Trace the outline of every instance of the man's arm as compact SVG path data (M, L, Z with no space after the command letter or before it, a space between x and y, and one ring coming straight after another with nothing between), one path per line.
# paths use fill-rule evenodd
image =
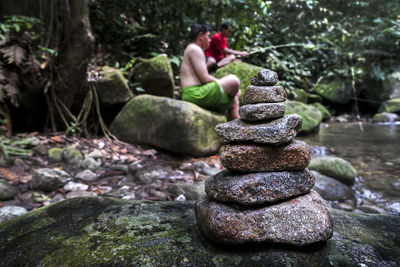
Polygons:
M194 70L197 76L202 84L209 82L216 81L217 79L208 73L205 57L203 50L202 51L200 47L196 46L195 48L194 46L192 53L190 53L190 60Z
M231 54L239 56L245 57L249 55L249 53L245 51L238 51L227 48L224 48L222 51L226 54Z

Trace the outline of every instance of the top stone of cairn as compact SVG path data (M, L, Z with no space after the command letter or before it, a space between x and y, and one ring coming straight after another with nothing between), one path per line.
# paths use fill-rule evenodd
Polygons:
M261 86L272 86L276 84L278 80L278 76L277 73L268 69L262 69L262 70L258 72L256 76L255 76L251 79L251 83L252 85Z

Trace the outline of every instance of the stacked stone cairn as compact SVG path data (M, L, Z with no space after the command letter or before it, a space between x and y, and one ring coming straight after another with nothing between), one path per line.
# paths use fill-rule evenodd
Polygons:
M240 244L250 242L276 242L300 246L330 239L333 233L332 221L325 202L319 194L313 190L315 179L311 172L306 168L310 161L310 149L306 142L293 139L301 129L302 119L298 114L285 115L285 106L283 102L288 98L285 90L280 86L276 86L278 79L277 73L267 69L263 69L252 79L244 94L244 101L247 105L240 107L239 113L242 118L217 125L215 129L217 134L225 139L226 143L219 150L221 163L226 169L207 179L205 185L206 196L195 204L195 213L199 228L205 237L218 243L227 244Z

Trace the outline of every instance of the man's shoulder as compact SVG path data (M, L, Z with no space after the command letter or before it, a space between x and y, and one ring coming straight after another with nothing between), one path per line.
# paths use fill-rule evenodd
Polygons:
M192 43L190 44L186 47L185 52L190 53L195 53L202 52L202 49L197 45Z
M219 32L215 33L212 37L212 39L222 39L221 34L221 32Z

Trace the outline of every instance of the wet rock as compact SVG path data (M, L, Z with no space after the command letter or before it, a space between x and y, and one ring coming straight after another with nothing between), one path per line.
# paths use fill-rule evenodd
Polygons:
M100 168L102 164L102 162L100 158L96 159L90 157L86 157L83 161L79 163L79 166L83 168L95 171L96 170Z
M306 169L302 171L263 172L243 174L239 174L228 171L222 171L206 180L205 185L205 190L208 197L223 202L232 202L247 205L257 205L267 203L274 202L307 193L311 190L315 182L314 177L310 171Z
M90 170L85 170L76 174L76 178L87 182L92 182L96 180L97 179L97 175L93 172Z
M354 184L355 178L357 174L355 169L350 162L341 158L332 156L325 156L323 157L318 157L312 158L308 169L314 170L329 177L336 179L348 185Z
M28 212L24 207L16 206L6 206L0 208L0 223L4 222L19 216L24 214Z
M248 104L267 103L272 103L283 102L287 99L287 95L285 90L284 90L282 86L259 86L249 85L246 89L243 97L244 103Z
M99 101L102 107L106 107L111 106L117 104L126 103L133 95L129 88L128 83L123 74L120 70L106 66L101 68L100 76L101 78L95 80L94 82L98 95Z
M318 130L323 118L322 114L319 109L311 105L309 105L296 101L289 101L289 100L285 102L286 110L286 114L297 114L301 116L302 118L302 124L301 131L305 133L308 133L313 132Z
M63 189L66 191L76 191L81 190L86 191L89 187L88 185L80 183L76 183L76 182L69 181L68 183L64 185Z
M271 70L267 69L263 69L257 73L251 80L251 84L253 85L262 86L270 86L275 85L278 81L278 77L277 73Z
M283 103L262 103L258 104L246 105L240 107L239 112L240 117L244 120L251 121L256 121L270 119L279 118L283 117L285 113L286 107Z
M135 180L140 184L150 184L160 179L166 179L169 175L169 174L172 170L173 169L169 166L153 165L152 166L148 166L144 167L141 169L136 171L135 176Z
M69 199L83 197L94 197L98 195L94 192L91 192L80 190L76 191L72 191L66 194L66 199Z
M280 144L286 143L293 139L301 129L302 118L296 114L292 114L269 122L259 123L251 123L238 119L225 123L218 124L215 128L216 134L230 141L252 141L256 143L266 143L279 145Z
M4 266L73 266L78 264L84 266L129 266L133 263L139 266L214 266L218 264L228 266L316 266L398 266L400 262L400 248L399 237L400 221L398 216L367 214L357 214L329 208L333 220L334 234L328 241L299 249L290 246L271 244L248 244L231 249L225 245L209 244L199 232L193 212L193 202L164 202L132 201L103 197L95 198L78 198L62 201L28 213L14 220L0 225L0 257Z
M222 146L219 151L220 159L223 166L229 170L241 172L258 172L271 171L294 170L301 170L307 167L310 161L310 149L307 143L299 140L294 140L289 143L278 146L274 146L251 144L231 144Z
M96 149L93 150L93 151L88 154L87 153L87 157L95 159L102 158L103 158L104 155L103 154L100 150Z
M327 240L332 237L333 231L333 225L325 202L315 191L311 191L309 194L274 205L258 208L246 208L238 206L218 203L205 199L196 203L195 208L196 219L201 232L208 238L218 243L231 244L239 244L249 242L276 242L297 245L302 245L314 243L320 241Z
M398 114L394 113L382 112L383 113L378 113L374 115L372 121L375 123L387 123L391 122L400 121L400 117Z
M11 184L4 180L0 179L0 200L6 200L14 198L14 197L17 193L17 190L14 185Z
M55 162L61 162L63 159L63 148L52 148L48 150L47 153L49 160Z
M62 194L57 194L51 199L50 203L55 203L66 199L64 197Z
M167 190L171 194L175 197L182 195L185 197L185 200L199 200L203 197L205 196L205 190L204 181L197 181L193 183L190 182L186 183L176 183L169 186Z
M71 178L69 174L64 171L56 169L42 168L35 171L34 172L31 182L34 189L37 189L42 190L48 192L55 191L59 188L65 185Z
M341 182L321 174L315 171L312 171L313 176L314 175L316 180L314 188L324 199L329 200L335 201L344 200L348 199L352 197L352 192L351 188Z
M181 153L196 156L201 156L215 154L222 140L217 136L213 130L216 124L227 121L224 115L208 111L192 103L168 98L146 95L139 95L128 102L114 120L110 127L113 133L121 140L130 143L151 145L175 153ZM131 127L131 125L140 125L140 127Z
M214 167L209 166L208 164L203 161L197 161L193 163L186 163L182 164L179 168L182 170L191 171L195 171L199 173L203 174L207 176L213 175L217 173L221 170L218 166L216 168Z
M65 147L62 154L64 159L65 160L70 164L77 164L83 160L83 156L80 152L80 151L71 147Z

